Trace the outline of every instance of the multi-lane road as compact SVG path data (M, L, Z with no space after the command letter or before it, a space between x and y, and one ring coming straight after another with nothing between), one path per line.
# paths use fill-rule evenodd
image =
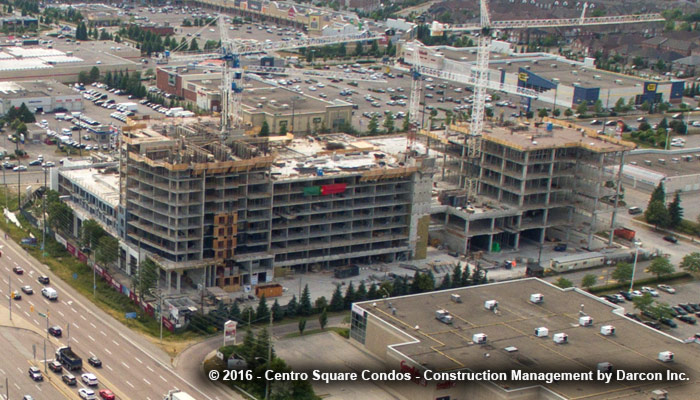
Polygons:
M95 373L99 382L99 389L107 388L113 391L119 399L160 400L167 391L176 388L186 391L198 399L227 399L239 397L220 386L200 380L195 388L170 368L170 357L143 337L133 332L76 292L67 284L56 279L47 268L29 255L15 243L9 240L2 240L4 233L0 232L0 243L3 254L0 260L0 295L3 299L0 311L4 316L0 321L7 321L10 281L13 291L25 285L33 286L35 295L23 295L21 300L12 301L12 312L15 322L19 317L45 336L46 320L39 313L48 313L50 325L59 325L63 330L63 338L48 337L47 359L53 359L54 348L69 344L84 361L83 372ZM23 395L30 393L37 398L61 398L56 396L46 397L50 389L47 382L36 384L28 376L27 369L32 358L32 352L17 350L11 355L14 362L3 363L0 373L0 384L5 375L11 380L10 389L14 388ZM50 286L58 290L58 301L50 302L39 293L42 285L36 281L39 275L48 275L51 279ZM24 334L13 332L8 335L0 332L0 347L3 340L30 340ZM92 354L103 361L103 368L94 368L85 361ZM63 385L62 392L72 393L72 398L77 398L77 388L67 389L59 377L55 386ZM11 270L16 266L24 268L24 275L17 275ZM198 363L202 360L183 360L183 362ZM41 356L36 357L43 360L43 344L40 348ZM20 389L13 387L15 382ZM80 380L80 373L75 376Z

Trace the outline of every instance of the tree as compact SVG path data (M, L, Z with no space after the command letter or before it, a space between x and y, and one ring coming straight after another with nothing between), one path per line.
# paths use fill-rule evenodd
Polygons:
M649 265L648 271L653 274L659 279L663 276L668 275L674 272L675 268L667 258L663 257L657 257L652 261L650 267Z
M410 128L410 112L408 112L404 118L402 127L402 131L407 132Z
M346 290L346 292L343 300L344 302L344 308L349 310L352 304L355 300L356 293L352 282L350 282Z
M78 75L78 82L82 84L84 84L89 83L90 78L88 73L84 71L80 71Z
M99 240L96 247L95 252L95 261L99 264L106 266L111 264L118 259L119 245L119 241L115 238L109 235L105 234Z
M189 51L199 51L199 47L196 39L193 39L190 43L189 47Z
M597 280L596 276L593 274L586 274L582 279L582 281L581 286L585 288L590 288L596 284Z
M319 296L314 302L314 309L317 310L322 310L327 308L328 306L328 302L325 296Z
M367 290L364 281L362 281L358 287L358 288L355 295L355 301L363 301L367 299Z
M324 308L322 312L319 317L319 323L322 330L324 330L324 329L328 322L328 318L326 309Z
M306 320L307 319L303 318L299 320L298 327L301 336L303 334L306 327Z
M265 295L261 295L258 306L256 310L256 319L261 321L265 321L269 319L270 313L269 309L266 302Z
M344 302L342 293L340 287L340 285L336 285L336 288L332 295L332 297L329 306L331 311L335 312L344 310Z
M624 100L621 96L616 102L614 107L614 111L618 113L620 113L626 111L627 108Z
M297 316L298 308L298 303L295 295L293 295L292 300L291 298L288 304L287 303L286 311L286 315L290 317L294 317Z
M159 271L159 266L154 261L149 258L140 263L138 267L137 272L134 276L134 285L139 296L143 296L149 292L149 290L155 288L157 284Z
M640 108L641 110L646 112L650 111L651 107L649 101L645 101L641 104Z
M563 277L560 277L555 283L555 285L563 289L573 287L573 282Z
M648 203L648 207L654 201L659 201L663 203L661 204L665 204L666 200L665 190L663 184L663 182L659 182L659 183L653 191L651 195L650 194L650 199Z
M284 312L279 304L278 300L276 298L271 309L274 321L278 321L282 320L284 316Z
M681 268L689 272L700 272L700 252L693 252L684 256L680 264Z
M552 115L555 117L559 117L561 114L561 113L560 109L556 108L552 111Z
M451 279L449 274L445 274L441 283L439 287L440 290L448 289L451 288L452 284Z
M647 223L653 224L657 227L667 227L671 220L669 213L667 209L661 201L653 200L645 211L644 215Z
M612 273L612 278L621 283L625 283L630 281L632 276L633 271L633 267L630 263L622 262L618 263L615 269Z
M597 114L601 114L603 111L603 105L601 100L599 99L595 101L594 106L594 112Z
M270 133L270 129L269 125L265 119L262 123L260 131L258 135L259 136L264 137L268 137Z
M100 77L100 72L98 67L94 66L90 69L89 78L92 82L98 82Z
M585 115L586 114L588 110L587 103L586 101L582 101L577 108L577 113L581 115Z
M655 319L668 318L672 318L674 314L673 310L672 310L668 304L664 303L655 302L652 306L649 307L648 312L650 312Z
M462 278L462 269L461 265L458 261L453 268L452 277L452 283L453 287L457 287L461 286Z
M93 250L95 249L100 240L106 233L99 223L95 219L90 219L82 223L81 236L83 245L88 247Z
M241 312L237 301L234 301L232 305L229 307L228 312L228 318L235 321L240 321L241 316Z
M367 294L367 298L368 300L372 300L376 299L380 297L378 290L379 290L376 284L377 283L372 283L372 284L369 289Z
M393 116L391 112L389 112L385 115L385 119L383 125L387 132L388 133L393 133L394 131L394 121Z
M668 205L668 210L670 221L670 226L675 228L681 224L683 215L683 209L680 204L681 200L680 199L680 192L676 191L673 201Z
M378 119L376 115L377 114L373 114L368 125L368 130L371 135L376 135L378 131Z
M546 108L542 108L538 110L538 117L542 119L543 119L548 116L548 112Z
M312 306L311 302L309 289L307 284L303 289L299 304L299 308L298 313L303 316L311 315L312 311Z
M573 115L573 111L569 108L568 108L564 111L564 115L567 117L571 117Z
M279 135L281 136L285 136L287 133L287 124L280 124L279 131Z
M254 360L264 359L267 360L269 355L270 345L270 337L267 328L259 329L258 335L255 341L255 344L252 350L251 358ZM274 357L274 350L271 356Z

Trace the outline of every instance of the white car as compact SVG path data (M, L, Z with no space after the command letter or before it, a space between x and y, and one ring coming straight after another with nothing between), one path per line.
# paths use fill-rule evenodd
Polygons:
M86 373L81 375L81 379L86 385L91 386L96 386L98 385L98 381L95 375L91 373Z
M640 291L638 290L634 290L629 294L633 297L642 297L643 295L644 294Z
M653 297L659 297L659 293L655 290L654 289L649 287L644 286L640 288L640 289L642 293L648 293Z
M664 284L660 284L656 286L658 289L668 293L670 294L674 294L676 291L674 288L668 285Z
M82 388L78 390L79 395L81 399L90 400L96 400L96 396L94 391L92 389Z

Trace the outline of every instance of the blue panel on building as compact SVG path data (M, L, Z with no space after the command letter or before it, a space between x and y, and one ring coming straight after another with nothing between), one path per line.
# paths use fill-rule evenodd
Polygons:
M644 82L644 88L643 93L641 97L640 104L646 102L651 104L657 102L657 82Z
M670 99L673 100L677 100L682 99L683 95L685 81L676 81L676 82L672 82L671 87Z
M505 83L506 70L505 72L505 70L501 70L500 82L501 84Z
M595 103L599 98L600 92L600 88L586 88L579 86L574 86L573 104L579 104L585 101L587 104L591 105Z
M524 68L520 67L518 71L518 87L525 87L534 89L540 92L556 88L557 84L534 73Z

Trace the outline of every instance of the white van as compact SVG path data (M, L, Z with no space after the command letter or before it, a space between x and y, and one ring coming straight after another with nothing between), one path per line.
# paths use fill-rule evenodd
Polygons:
M66 114L64 113L56 113L55 115L55 119L58 120L63 120L65 118Z
M50 287L43 287L41 291L42 295L48 299L53 301L57 300L58 296L56 290Z

